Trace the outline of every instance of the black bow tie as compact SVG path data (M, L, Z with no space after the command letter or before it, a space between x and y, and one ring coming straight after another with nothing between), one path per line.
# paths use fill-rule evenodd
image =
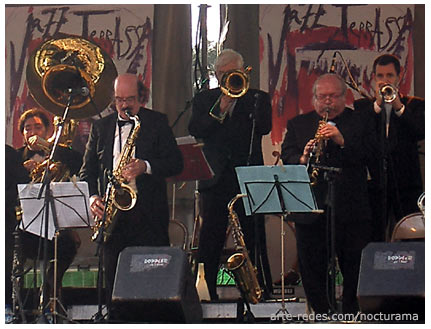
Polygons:
M133 122L128 120L118 120L118 125L120 128L124 126L125 125L129 124L133 124Z

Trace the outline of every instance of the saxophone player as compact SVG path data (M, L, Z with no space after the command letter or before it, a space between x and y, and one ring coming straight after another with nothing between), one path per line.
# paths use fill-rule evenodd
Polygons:
M334 198L331 210L335 211L335 250L344 280L342 307L344 312L355 314L358 310L356 291L362 250L370 240L370 211L367 194L367 183L366 160L368 155L373 153L371 149L375 135L355 111L345 106L346 88L345 81L336 74L325 74L317 78L313 86L313 100L314 111L299 115L288 121L286 134L282 147L282 159L284 164L307 164L315 143L314 137L318 135L327 140L320 156L320 164L328 167L341 168L341 172L334 177ZM325 173L321 170L313 189L319 208L326 211L309 223L295 223L299 264L302 280L308 303L315 312L321 314L328 314L334 305L329 305L327 284L328 272L328 253L330 240L327 236L329 221L327 215L328 211L328 183L325 179ZM328 123L318 126L327 111Z
M126 73L118 76L114 83L114 99L116 112L96 121L92 125L83 160L83 165L80 171L80 178L88 182L90 196L90 208L94 217L102 218L105 205L103 200L107 184L107 175L108 171L112 173L120 160L121 151L131 131L135 128L129 121L126 111L132 116L138 116L140 121L140 129L134 142L131 160L122 168L121 175L137 193L136 205L128 211L117 210L116 224L111 233L110 239L105 242L103 246L105 273L105 286L107 290L107 304L110 318L116 318L115 312L111 307L111 299L117 261L118 256L123 249L130 246L169 246L168 227L169 213L165 178L179 174L183 168L182 154L177 146L173 133L164 114L145 108L141 105L145 102L145 87L136 75Z

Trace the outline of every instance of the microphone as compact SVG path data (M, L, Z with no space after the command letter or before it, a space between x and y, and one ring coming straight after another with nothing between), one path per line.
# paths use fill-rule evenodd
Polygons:
M332 60L330 68L329 73L335 73L335 67L336 53L338 52L334 52L332 59Z
M261 94L257 92L256 92L254 96L255 99L254 108L257 110L258 107L260 102L261 96Z
M65 91L70 95L78 96L88 96L90 92L88 87L82 86L84 87L74 88L69 88Z
M257 111L259 107L261 97L262 97L260 93L256 92L253 97L254 97L255 100L254 105L254 109L253 114L250 114L250 118L255 117L256 117Z

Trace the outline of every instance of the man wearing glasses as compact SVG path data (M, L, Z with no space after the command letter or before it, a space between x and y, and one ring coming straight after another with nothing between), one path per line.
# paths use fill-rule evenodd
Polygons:
M358 309L356 293L361 255L361 251L370 240L369 226L371 217L367 194L367 173L365 164L368 156L378 154L372 149L375 136L364 120L358 119L359 114L345 106L346 84L337 74L324 74L317 79L313 87L313 111L298 116L288 121L286 134L282 147L282 159L284 164L310 164L314 162L313 153L316 142L315 135L318 130L323 142L323 149L320 158L320 165L331 169L340 168L339 174L320 168L316 183L312 187L319 208L325 212L306 222L295 222L298 256L302 281L308 302L315 313L327 314L336 309L336 305L331 305L329 301L331 296L328 290L328 255L331 238L328 234L330 230L330 215L333 210L335 221L335 251L343 277L343 288L342 307L343 313L356 313ZM334 191L332 200L328 194L328 179L333 175ZM319 123L327 114L327 122L318 129ZM333 207L328 208L330 201Z
M125 248L131 246L169 246L168 230L169 212L165 178L179 174L183 168L182 156L168 123L167 117L163 114L142 107L144 86L135 74L122 74L117 77L114 84L114 95L116 112L93 123L87 143L80 175L81 179L88 182L90 196L90 208L94 217L102 218L105 206L103 200L108 180L108 173L113 171L120 159L120 153L133 127L133 123L129 121L126 110L133 116L138 116L141 124L140 130L134 143L131 161L122 169L122 175L131 188L137 192L137 201L135 206L127 211L117 211L114 228L110 237L104 245L105 284L107 289L107 304L111 319L116 317L110 305L118 255Z

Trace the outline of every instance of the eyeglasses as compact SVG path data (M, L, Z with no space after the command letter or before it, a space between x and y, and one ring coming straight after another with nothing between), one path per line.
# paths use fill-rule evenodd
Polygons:
M323 101L327 99L328 97L332 100L335 100L339 98L343 95L342 93L338 94L334 94L336 93L332 94L326 94L315 95L315 98L319 101Z
M132 96L124 98L119 97L115 97L115 103L118 105L123 105L121 104L126 103L128 105L134 105L134 104L136 100L136 96Z

